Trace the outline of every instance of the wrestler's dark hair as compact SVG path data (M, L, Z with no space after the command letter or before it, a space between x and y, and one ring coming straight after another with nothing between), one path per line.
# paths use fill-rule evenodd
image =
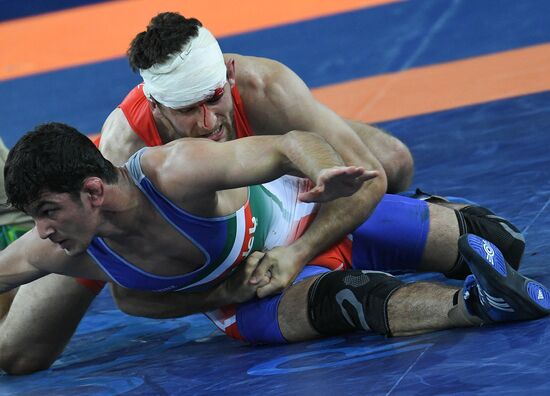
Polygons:
M69 193L74 197L78 197L84 180L88 177L93 176L99 177L109 184L115 183L118 179L118 174L113 164L104 158L92 141L74 128L65 124L52 122L40 125L23 136L9 152L4 169L6 195L11 206L23 211L44 192Z
M164 62L174 53L181 50L184 45L188 43L190 39L198 35L198 29L203 25L200 21L194 18L186 18L176 12L163 12L152 18L146 30L140 33L133 39L127 52L127 54L131 68L135 73L140 69L147 69L155 64Z

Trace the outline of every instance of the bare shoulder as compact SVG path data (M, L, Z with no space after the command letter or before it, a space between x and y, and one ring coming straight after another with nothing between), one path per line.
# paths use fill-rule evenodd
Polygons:
M193 172L201 158L201 151L207 155L202 147L209 142L205 139L189 138L183 138L171 142L162 146L152 147L148 148L141 157L141 167L144 173L159 190L170 197L174 196L174 189L186 184L187 179Z
M146 145L140 138L131 128L124 114L120 108L115 108L110 114L104 122L101 132L101 139L99 148L103 155L116 166L124 164L129 157L138 150Z
M217 158L223 152L222 147L228 143L217 143L207 139L189 138L182 138L162 146L148 148L141 158L141 167L144 173L151 181L159 191L175 202L183 203L189 200L195 200L206 192L204 187L213 176L209 173L212 167L213 158ZM222 157L217 159L223 161Z
M235 60L236 82L239 89L247 116L256 134L281 134L290 130L304 128L305 124L301 121L300 110L305 108L309 110L316 105L309 89L299 76L284 64L271 59L247 56L230 56Z
M275 84L280 84L281 80L287 73L293 73L290 69L280 62L266 58L250 56L246 56L235 54L226 54L226 59L233 59L235 62L236 78L236 82L243 100L247 98L254 99L268 95L270 89L273 89Z

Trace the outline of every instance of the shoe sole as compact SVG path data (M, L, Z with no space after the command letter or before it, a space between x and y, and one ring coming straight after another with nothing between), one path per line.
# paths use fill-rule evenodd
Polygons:
M485 290L490 294L504 299L514 310L518 316L517 320L536 319L548 315L550 311L550 293L547 288L535 281L523 276L516 271L507 263L499 249L492 243L472 234L465 234L459 238L458 245L459 251L465 259L472 273Z

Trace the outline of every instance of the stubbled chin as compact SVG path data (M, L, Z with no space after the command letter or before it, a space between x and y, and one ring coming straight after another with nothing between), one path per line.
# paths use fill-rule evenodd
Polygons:
M61 248L65 253L67 255L71 257L77 256L85 252L86 251L85 249L81 249L80 246L70 246L66 248Z
M235 136L235 131L232 129L227 128L225 129L226 133L225 132L224 137L223 141L229 141L234 140L236 135Z

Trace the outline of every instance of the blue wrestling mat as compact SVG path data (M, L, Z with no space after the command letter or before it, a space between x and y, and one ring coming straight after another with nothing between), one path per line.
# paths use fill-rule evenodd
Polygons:
M360 333L291 345L254 347L228 339L201 315L171 320L153 320L126 316L116 309L107 290L101 292L62 355L48 371L15 378L0 373L0 395L264 395L497 395L550 394L550 318L530 322L443 331L420 336L387 339L381 336ZM273 57L290 65L314 89L390 73L404 73L444 64L452 67L467 59L483 59L485 55L507 56L517 50L535 48L547 51L550 43L550 1L494 1L421 0L366 6L350 11L224 37L220 42L227 51ZM380 117L377 124L403 140L410 148L415 159L416 173L413 185L440 195L464 196L512 220L525 233L527 245L521 269L522 273L550 286L550 89L546 86L472 101L394 119ZM51 120L69 122L89 133L99 132L103 119L137 80L123 58L6 80L0 86L0 118L3 127L16 132L1 135L9 146L36 123ZM406 279L443 280L436 274L424 274ZM10 17L31 15L27 10L18 12L14 1ZM447 86L434 86L427 88L448 94ZM550 75L550 62L536 66ZM517 70L518 77L527 79L525 70ZM10 7L11 1L2 1L0 7ZM57 100L47 101L46 93Z

